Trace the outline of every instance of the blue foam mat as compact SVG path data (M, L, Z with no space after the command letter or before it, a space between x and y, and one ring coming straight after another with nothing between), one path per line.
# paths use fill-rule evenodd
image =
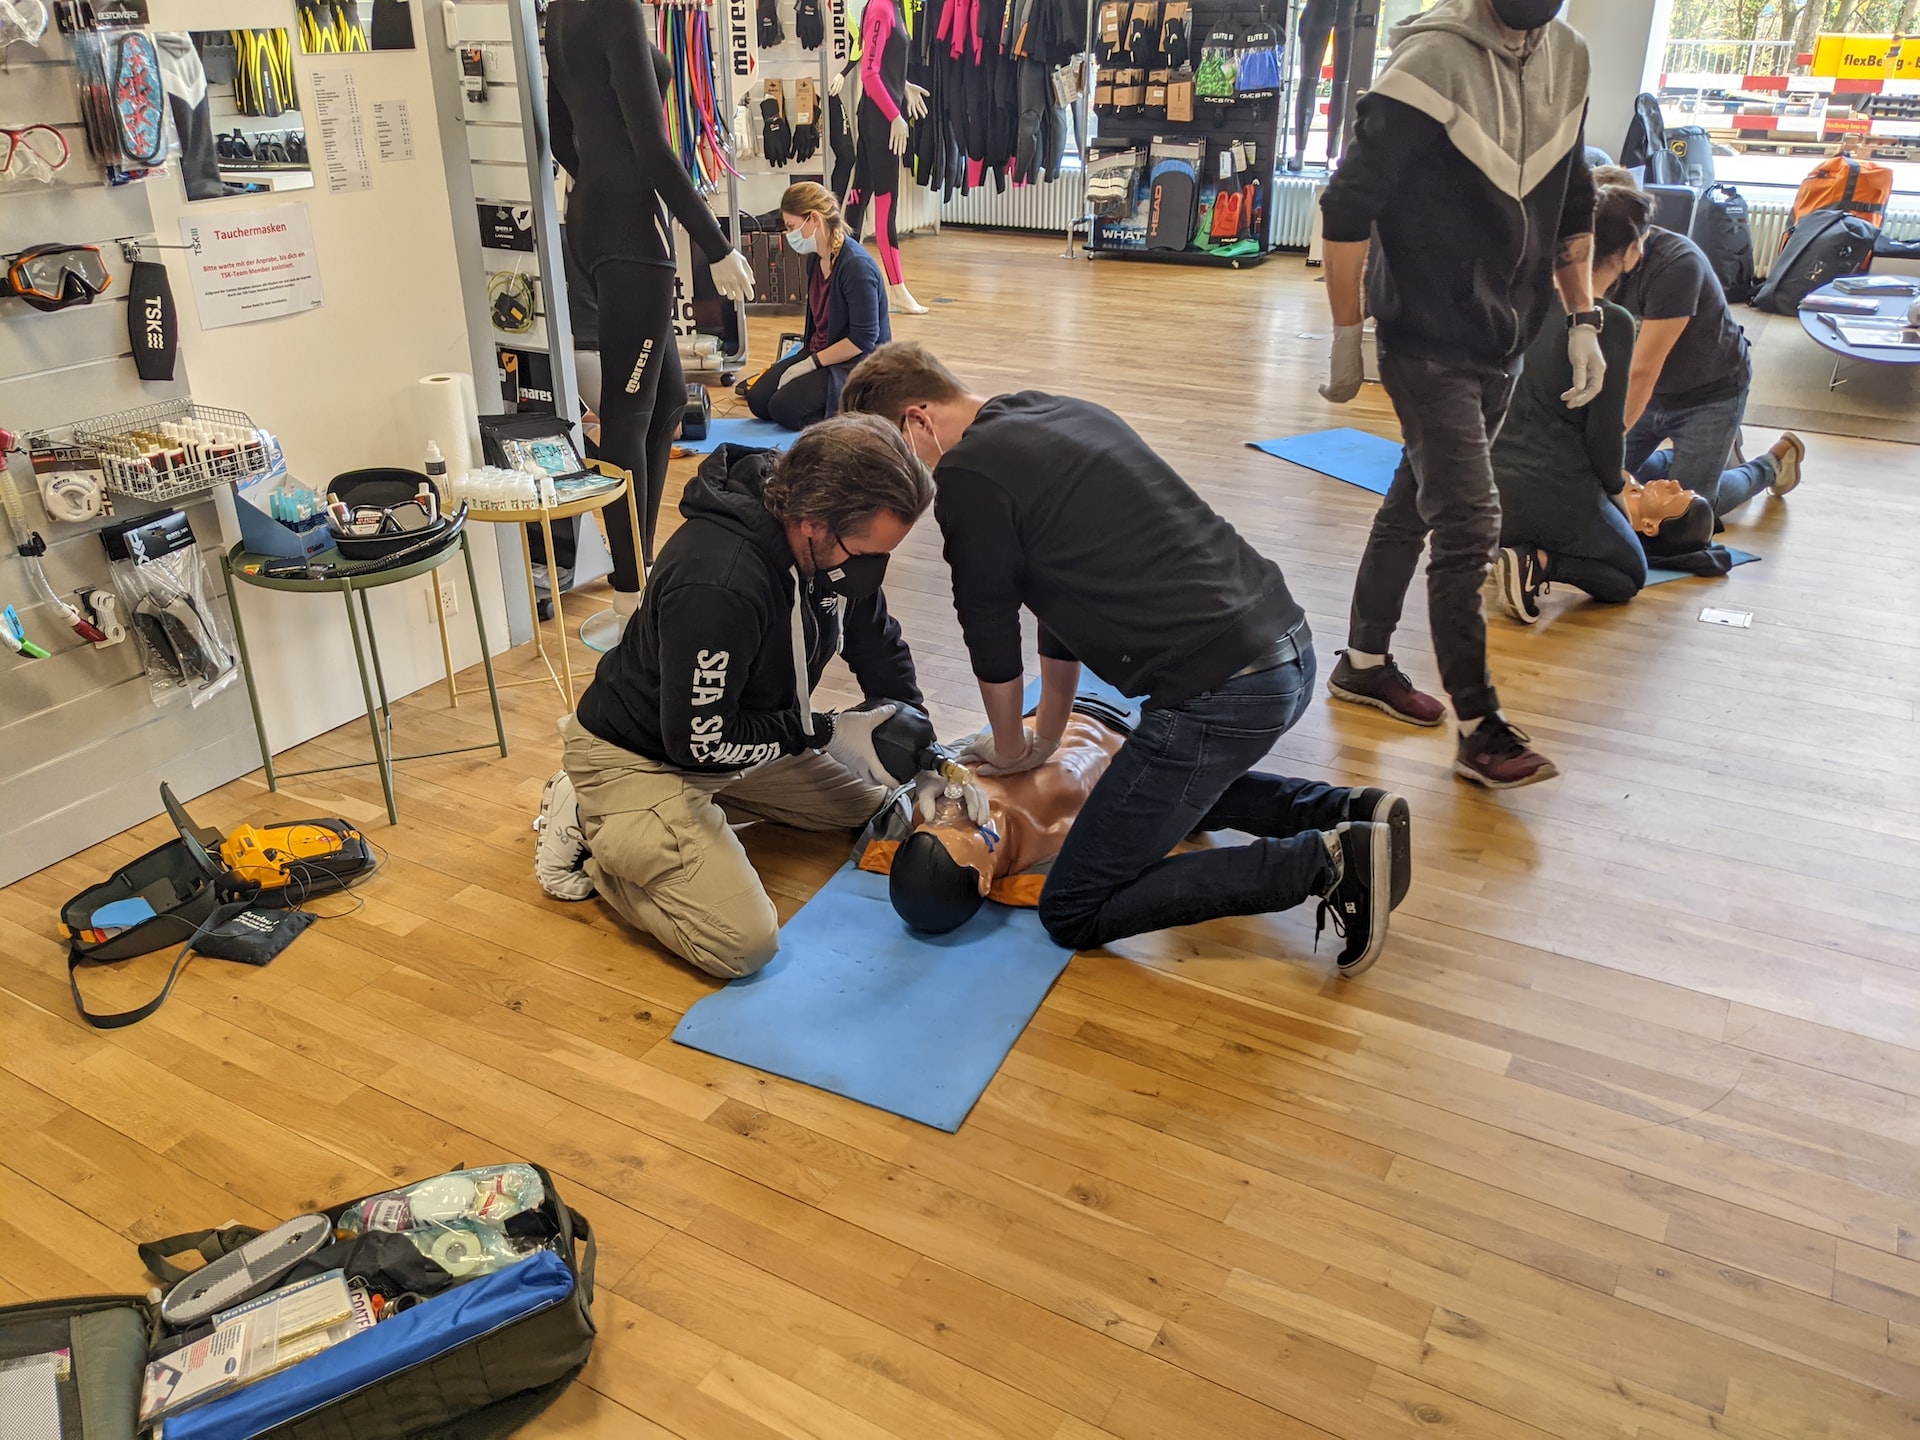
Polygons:
M678 439L674 442L678 448L697 454L708 454L723 444L785 451L798 437L798 432L790 431L774 423L753 418L715 418L710 424L708 438L701 440Z
M1726 578L1698 576L1689 572L1650 566L1646 585L1651 586L1679 580L1702 578ZM1763 557L1731 547L1727 547L1734 567L1758 561Z
M1072 957L1047 937L1035 912L988 903L968 924L946 936L915 935L904 926L888 900L888 877L857 870L850 862L781 929L781 951L767 967L696 1003L673 1032L675 1042L819 1088L949 1132L957 1130Z
M1249 442L1249 447L1379 495L1385 495L1402 457L1403 446L1397 442L1349 427L1265 441Z

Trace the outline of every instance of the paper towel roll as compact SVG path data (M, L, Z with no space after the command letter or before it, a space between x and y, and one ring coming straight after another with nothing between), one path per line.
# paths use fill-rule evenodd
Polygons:
M437 443L447 462L449 477L457 477L479 466L482 453L477 416L475 389L471 376L463 371L424 376L416 387L413 400L414 423L420 440L419 453L424 457L427 440Z

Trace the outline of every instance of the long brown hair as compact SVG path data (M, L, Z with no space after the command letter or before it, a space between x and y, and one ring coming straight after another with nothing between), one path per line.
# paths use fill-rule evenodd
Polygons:
M838 256L846 237L846 226L840 205L832 193L822 185L812 182L796 182L786 189L780 203L781 213L799 217L818 215L824 220L828 233L827 255L830 263Z

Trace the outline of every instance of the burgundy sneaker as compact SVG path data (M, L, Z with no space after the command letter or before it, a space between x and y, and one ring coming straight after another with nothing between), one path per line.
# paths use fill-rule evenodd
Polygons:
M1336 699L1377 709L1404 722L1426 728L1439 727L1445 718L1445 707L1437 698L1417 690L1390 655L1379 665L1365 670L1353 666L1342 649L1335 669L1328 681L1328 692Z
M1454 772L1460 777L1491 789L1500 790L1512 789L1557 777L1558 771L1551 761L1531 748L1530 737L1497 715L1471 730L1461 730Z

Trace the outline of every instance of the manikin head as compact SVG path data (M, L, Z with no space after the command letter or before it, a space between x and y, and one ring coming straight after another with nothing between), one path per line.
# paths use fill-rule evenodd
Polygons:
M899 428L922 461L933 467L947 450L957 443L984 403L965 389L957 378L925 347L913 342L892 342L879 347L856 366L842 391L841 411L871 414Z
M827 590L852 600L871 595L880 588L888 558L933 502L932 480L899 431L868 415L832 417L803 431L788 451L776 459L764 485L765 507L783 524L795 562L806 577L819 576Z
M811 182L799 182L790 186L783 194L780 207L782 224L787 244L798 254L821 254L831 263L844 242L845 225L839 202L824 186Z
M1706 498L1685 489L1676 481L1662 477L1644 485L1630 478L1621 494L1629 521L1650 553L1669 555L1690 553L1711 544L1715 516Z
M1643 262L1645 237L1651 228L1652 203L1649 197L1634 187L1607 185L1600 190L1596 202L1594 220L1593 281L1595 294L1605 294Z
M889 877L889 898L893 908L912 931L933 935L947 934L972 919L986 901L988 885L983 868L958 858L979 849L984 863L985 839L980 830L963 820L954 827L936 824L918 829L903 842L893 859Z

